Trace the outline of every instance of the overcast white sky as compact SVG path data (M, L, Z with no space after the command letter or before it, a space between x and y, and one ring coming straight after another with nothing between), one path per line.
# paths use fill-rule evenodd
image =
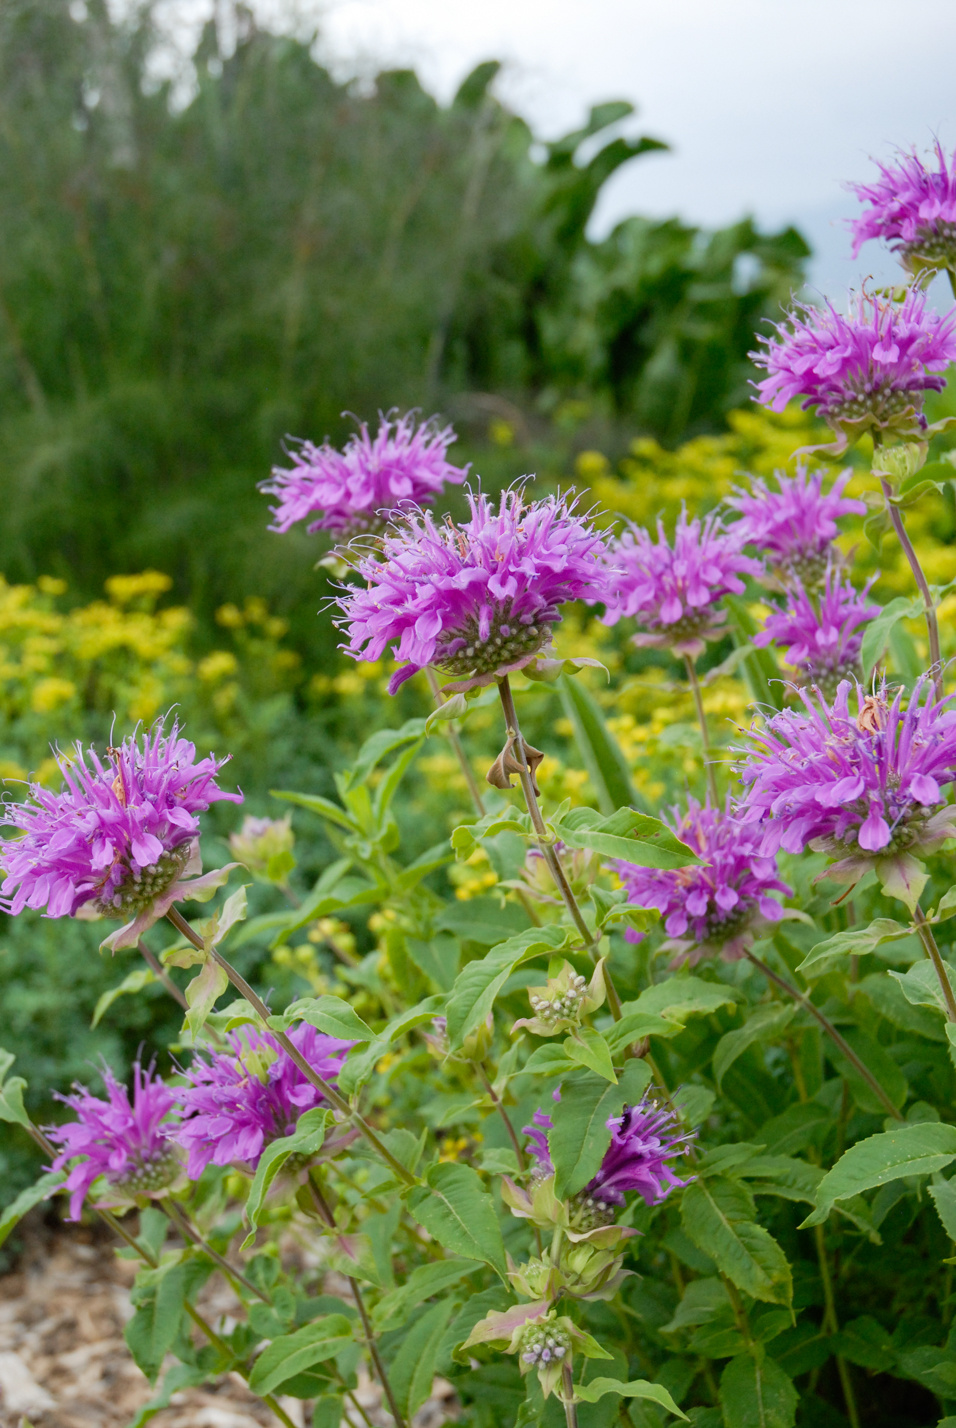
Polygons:
M591 103L621 97L638 104L640 130L671 142L674 153L641 158L612 179L598 219L602 229L629 212L680 216L709 225L727 223L750 211L767 226L796 221L819 250L814 280L843 290L858 277L838 220L855 208L840 182L870 173L869 155L885 155L897 144L926 146L936 132L950 145L956 142L956 0L760 0L355 0L331 0L325 7L324 48L345 69L366 72L385 65L415 65L428 87L446 98L475 63L492 56L507 63L497 91L548 137L577 125ZM861 256L862 271L888 277L895 270L872 244Z

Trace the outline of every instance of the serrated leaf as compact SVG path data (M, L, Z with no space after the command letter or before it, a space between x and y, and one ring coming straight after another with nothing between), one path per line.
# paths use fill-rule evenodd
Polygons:
M715 1080L720 1090L723 1077L733 1064L749 1047L774 1035L788 1025L795 1013L795 1007L771 1003L758 1007L750 1016L744 1026L727 1033L721 1038L715 1049L712 1063Z
M293 1332L273 1340L255 1360L249 1378L249 1387L260 1397L271 1392L293 1376L333 1357L353 1340L350 1321L343 1315L334 1313L325 1316Z
M499 944L485 958L468 963L458 975L447 1004L447 1031L452 1049L460 1048L465 1038L483 1023L492 1010L496 997L513 970L525 962L543 954L557 952L567 943L569 933L561 927L549 926L529 929Z
M599 1377L586 1384L575 1384L575 1396L578 1400L593 1404L608 1394L614 1394L622 1398L647 1400L657 1404L670 1413L686 1421L690 1421L677 1405L668 1391L662 1385L643 1380L634 1380L626 1382L606 1377Z
M631 1060L626 1063L617 1085L611 1085L595 1075L572 1076L562 1085L561 1099L551 1111L554 1128L549 1135L550 1152L555 1169L555 1192L561 1200L581 1190L596 1173L611 1140L606 1120L621 1114L624 1106L639 1103L651 1079L650 1069L643 1060Z
M481 1260L490 1265L504 1280L506 1276L505 1252L494 1204L475 1170L460 1162L444 1162L432 1166L426 1174L426 1186L416 1186L408 1195L407 1206L413 1217L446 1249L464 1258Z
M731 1360L721 1375L719 1393L725 1424L729 1428L794 1428L798 1403L798 1395L789 1376L771 1359L765 1358L759 1363L749 1355L739 1355Z
M929 1193L933 1200L942 1225L950 1239L956 1242L956 1182L945 1180L941 1177L936 1177L934 1184L929 1187Z
M602 1034L593 1028L582 1026L564 1040L563 1046L569 1060L594 1072L605 1080L616 1084L617 1080L612 1063L611 1053L608 1044Z
M328 1109L312 1108L300 1117L293 1133L270 1143L261 1156L249 1191L245 1208L245 1219L252 1229L240 1248L244 1251L254 1242L256 1229L268 1193L276 1177L292 1155L311 1156L317 1153L323 1144L329 1116Z
M735 1284L753 1297L771 1303L789 1305L792 1297L792 1276L786 1257L776 1240L758 1223L752 1195L740 1181L720 1175L692 1182L683 1193L681 1207L682 1222L689 1237Z
M853 955L866 955L885 942L899 940L912 935L912 929L890 918L877 918L866 927L849 929L838 933L812 947L797 969L805 975L813 969L822 975L832 970Z
M817 1191L817 1210L804 1221L802 1228L824 1222L837 1201L846 1199L903 1177L935 1173L956 1159L956 1126L935 1122L920 1122L875 1135L858 1142L847 1151L824 1177Z
M47 1171L40 1176L37 1181L23 1190L0 1212L0 1245L2 1245L16 1226L25 1215L38 1204L50 1198L65 1182L67 1175L65 1171Z
M304 1021L326 1034L337 1038L361 1043L372 1041L375 1034L357 1014L349 1003L342 998L330 995L299 999L289 1007L284 1015L268 1018L268 1026L285 1031L297 1021Z

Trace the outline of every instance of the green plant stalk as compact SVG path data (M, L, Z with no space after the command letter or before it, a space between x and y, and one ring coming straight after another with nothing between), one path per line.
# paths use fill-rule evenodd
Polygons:
M537 800L532 773L526 757L524 740L521 731L508 676L498 677L497 683L508 735L512 738L515 755L521 766L519 779L527 808L538 840L538 845L574 924L582 938L593 962L598 963L598 939L589 929L552 844ZM615 1021L621 1019L621 1003L609 971L606 967L604 977L609 1009Z
M230 981L257 1013L266 1028L275 1038L309 1082L318 1089L329 1104L352 1123L365 1137L376 1152L405 1186L416 1185L417 1179L392 1154L358 1111L353 1109L334 1087L318 1074L297 1049L286 1033L268 1027L269 1009L249 984L214 946L208 953L227 975ZM206 951L203 941L173 905L165 915L174 927L199 951Z
M218 1252L209 1244L187 1214L171 1198L167 1197L160 1202L160 1207L183 1238L190 1241L217 1265L234 1290L240 1284L249 1293L268 1305L272 1300L240 1271L234 1267Z
M924 603L924 611L928 632L931 669L938 699L942 696L942 668L938 622L931 592L914 547L906 531L901 512L891 499L892 488L886 476L881 476L880 481L885 503L885 509L909 564Z
M748 950L745 955L765 976L814 1017L817 1022L879 1099L892 1117L901 1122L905 1119L877 1080L852 1049L831 1021L803 994Z
M406 1428L405 1421L396 1401L384 1362L381 1356L371 1323L358 1282L353 1276L347 1276L351 1291L361 1318L366 1345L382 1387L397 1428ZM313 1202L320 1217L329 1229L336 1230L333 1212L320 1189L310 1175L306 1180Z
M694 660L686 654L684 660L688 680L694 700L698 721L701 732L704 763L708 789L711 805L715 810L718 806L718 794L709 736L701 689Z
M574 1390L572 1370L570 1364L565 1364L562 1369L562 1400L564 1408L566 1421L566 1428L578 1428L578 1421L576 1407L574 1400Z
M185 1011L189 1010L188 1003L182 990L176 985L162 966L155 954L150 950L142 938L137 941L137 949L147 964L166 991L180 1006Z
M475 809L479 817L485 816L485 808L481 792L473 771L467 759L458 731L453 722L449 721L446 727L446 733L459 765ZM441 707L445 701L440 689L437 678L431 667L427 667L426 673L430 688L437 706Z
M956 1022L956 997L931 926L921 908L917 903L913 913L916 930L922 944L934 967L947 1008L947 1017L950 1022Z
M831 1335L839 1334L839 1326L832 1280L826 1251L823 1225L815 1225L814 1234L825 1302L824 1323ZM841 1354L836 1354L836 1361L848 1417L852 1428L860 1428L860 1421L848 1364Z

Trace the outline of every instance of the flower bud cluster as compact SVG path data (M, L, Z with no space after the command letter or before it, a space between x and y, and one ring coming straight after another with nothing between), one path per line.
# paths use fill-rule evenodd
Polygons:
M571 1347L570 1335L556 1324L528 1324L521 1338L520 1351L521 1357L524 1362L534 1368L543 1367L562 1360L569 1354Z
M550 998L546 994L542 995L531 992L529 998L535 1016L543 1021L552 1023L564 1019L575 1019L578 1014L580 1006L587 994L587 983L584 977L576 973L572 973L566 990Z

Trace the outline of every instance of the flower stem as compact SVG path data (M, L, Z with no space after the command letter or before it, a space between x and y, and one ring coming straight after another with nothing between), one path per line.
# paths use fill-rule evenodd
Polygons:
M578 1428L578 1421L574 1396L574 1391L572 1370L570 1365L565 1364L562 1369L562 1380L563 1390L562 1399L564 1407L566 1420L566 1428Z
M815 1225L814 1233L825 1304L824 1327L831 1336L840 1332L832 1280L826 1250L824 1233L822 1225ZM860 1421L851 1378L846 1360L838 1353L836 1361L848 1417L852 1428L860 1428Z
M584 941L586 948L595 964L599 960L598 949L599 939L589 929L553 846L538 803L532 772L528 762L509 680L506 675L499 678L497 682L508 735L514 739L514 753L521 766L519 778L526 805L538 840L538 845L574 924ZM621 1018L621 1002L608 970L605 967L604 976L609 1008L615 1021Z
M699 681L694 660L689 655L685 655L685 666L688 680L694 700L701 733L704 763L708 789L711 805L716 809L718 805L718 796L715 772L712 759L710 740Z
M155 955L140 937L137 943L137 949L151 970L167 992L180 1006L185 1011L189 1011L189 1006L184 994L168 975Z
M924 612L928 631L931 668L938 698L942 696L942 669L939 632L936 612L929 586L912 543L906 531L901 512L891 500L892 488L887 478L882 475L880 479L888 516L906 557L924 602Z
M947 1008L947 1017L950 1022L956 1022L956 999L951 982L930 924L925 917L921 907L917 903L913 914L917 933L928 956L933 964Z
M482 795L473 770L467 758L458 732L453 722L449 721L446 727L446 733L461 770L476 811L480 817L486 814ZM445 701L441 693L436 675L429 666L426 673L430 688L436 703L440 707Z
M321 1092L327 1103L354 1125L402 1183L409 1186L417 1183L416 1177L392 1155L376 1133L356 1109L352 1108L346 1099L310 1065L285 1032L269 1027L270 1011L250 985L214 946L208 953L225 972L233 985L253 1008L271 1034L310 1083ZM174 927L199 951L207 950L203 941L173 905L166 915Z
M904 1117L877 1080L849 1045L834 1025L813 1003L810 999L776 973L765 963L748 950L745 955L766 977L793 999L805 1010L810 1013L882 1103L890 1115L896 1120L903 1121Z
M358 1282L353 1276L347 1276L351 1291L361 1318L367 1348L380 1381L392 1415L398 1428L405 1428L405 1421L397 1404L384 1362L381 1356L371 1323ZM317 1212L329 1229L336 1229L334 1215L322 1192L310 1175L306 1178L308 1187Z
M218 1266L233 1288L239 1283L251 1294L265 1303L271 1303L269 1296L259 1289L240 1271L233 1266L211 1246L191 1220L175 1202L167 1198L160 1202L162 1209L183 1238L190 1241Z
M476 1062L475 1069L493 1105L499 1114L507 1130L508 1135L517 1158L519 1170L524 1171L526 1165L524 1153L517 1135L506 1110L501 1100L495 1091L492 1083L483 1065Z

